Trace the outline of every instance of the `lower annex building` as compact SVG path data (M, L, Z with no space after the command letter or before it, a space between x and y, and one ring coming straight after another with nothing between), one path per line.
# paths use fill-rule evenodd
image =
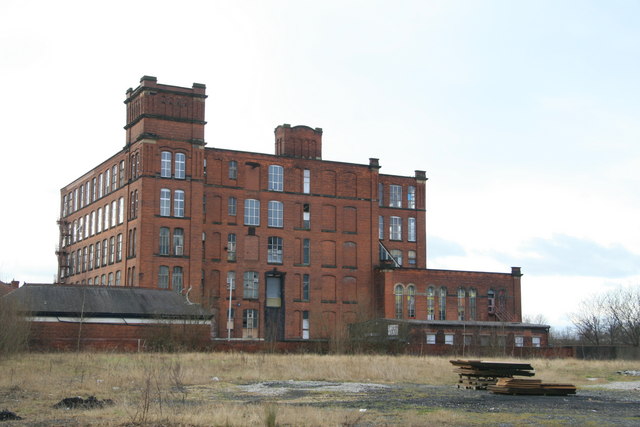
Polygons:
M126 91L126 138L124 148L61 189L58 284L155 288L176 291L213 312L212 337L274 341L328 338L344 330L348 324L376 319L402 319L420 322L428 344L448 344L487 341L480 329L469 335L469 325L511 324L515 329L502 337L517 346L546 346L546 329L527 328L521 321L521 272L516 266L508 274L426 269L425 172L417 169L412 176L382 175L377 157L364 164L322 160L322 129L284 124L275 128L275 155L206 146L204 131L206 86L195 82L191 88L159 84L155 77L143 76L138 87Z

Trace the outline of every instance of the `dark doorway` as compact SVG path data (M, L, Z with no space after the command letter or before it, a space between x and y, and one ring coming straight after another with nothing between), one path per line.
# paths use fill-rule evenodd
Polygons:
M266 290L265 313L265 341L282 341L284 338L285 309L284 304L284 281L285 273L274 270L266 273Z

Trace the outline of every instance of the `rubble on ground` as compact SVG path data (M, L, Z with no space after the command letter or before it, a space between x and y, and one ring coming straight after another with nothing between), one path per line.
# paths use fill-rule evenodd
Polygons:
M103 400L99 400L94 396L89 396L86 400L79 396L75 397L71 397L65 398L53 406L57 409L91 409L102 408L106 406L110 406L114 404L113 400L107 399Z

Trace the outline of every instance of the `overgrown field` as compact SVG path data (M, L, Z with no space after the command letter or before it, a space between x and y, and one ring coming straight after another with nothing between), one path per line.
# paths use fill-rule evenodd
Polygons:
M413 410L357 410L357 394L346 404L322 404L301 398L283 401L276 395L267 399L252 399L250 395L235 400L231 391L239 385L268 381L313 381L388 384L420 384L453 387L457 380L448 358L368 355L297 355L225 353L146 353L132 354L110 353L53 353L16 355L0 360L0 410L6 409L22 417L23 421L12 421L10 425L201 425L425 425L425 410L430 424L449 425L494 423L498 421L519 424L516 417L505 414L489 418L462 410L437 408ZM534 359L525 361L535 366L537 378L547 381L574 383L577 387L623 379L615 371L634 368L630 361L584 361L569 359ZM53 405L65 398L75 396L114 400L113 405L92 409L55 409Z

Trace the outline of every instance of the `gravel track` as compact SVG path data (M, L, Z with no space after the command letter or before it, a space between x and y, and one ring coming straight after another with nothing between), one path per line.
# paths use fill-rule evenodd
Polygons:
M621 382L580 388L575 395L561 396L535 396L501 395L485 391L459 389L454 386L434 386L418 384L395 384L391 385L335 382L273 381L242 385L229 389L225 397L231 400L239 400L249 403L276 401L283 404L296 404L323 407L337 407L379 411L381 413L393 413L404 410L428 411L439 408L481 413L495 413L530 414L519 425L559 424L566 425L605 425L640 426L640 382Z

